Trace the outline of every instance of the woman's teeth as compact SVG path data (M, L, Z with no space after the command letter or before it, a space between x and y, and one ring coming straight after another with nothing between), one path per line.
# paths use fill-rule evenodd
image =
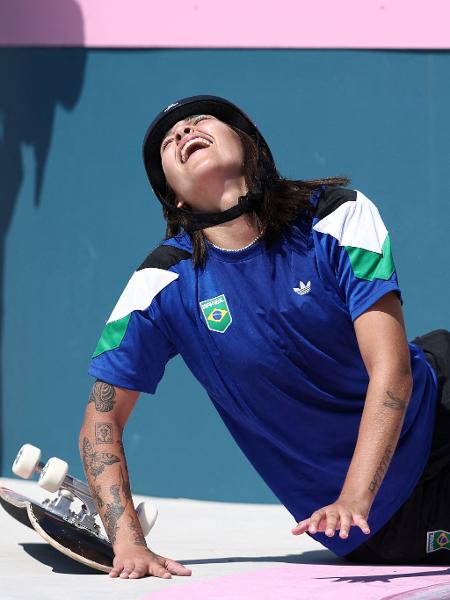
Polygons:
M205 148L211 146L213 142L211 142L205 138L201 137L196 137L191 139L183 146L181 154L181 163L185 163L189 157L195 151L192 146L197 146L197 149Z

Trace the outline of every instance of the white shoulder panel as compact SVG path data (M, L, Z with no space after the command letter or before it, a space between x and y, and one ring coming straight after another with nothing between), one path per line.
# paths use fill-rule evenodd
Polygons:
M120 297L107 323L121 319L135 310L144 310L150 305L154 297L165 287L179 277L179 274L162 269L154 268L145 268L134 273Z
M382 247L388 233L377 208L369 198L359 191L356 190L357 194L356 201L349 201L342 204L334 211L325 217L312 227L314 230L331 235L337 239L340 246L350 246L364 249L382 254Z

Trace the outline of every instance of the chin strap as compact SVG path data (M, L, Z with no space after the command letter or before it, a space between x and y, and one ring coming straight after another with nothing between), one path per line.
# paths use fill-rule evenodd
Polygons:
M201 213L193 213L184 209L175 209L184 213L188 220L184 228L190 232L203 229L233 220L245 213L249 212L254 208L255 204L261 201L263 197L262 192L252 192L238 198L238 203L231 208L221 212Z

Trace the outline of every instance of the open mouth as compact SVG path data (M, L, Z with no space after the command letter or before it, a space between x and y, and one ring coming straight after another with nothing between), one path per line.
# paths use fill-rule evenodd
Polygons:
M198 136L190 139L184 144L181 150L181 162L185 164L192 154L199 150L210 147L213 143L203 137Z

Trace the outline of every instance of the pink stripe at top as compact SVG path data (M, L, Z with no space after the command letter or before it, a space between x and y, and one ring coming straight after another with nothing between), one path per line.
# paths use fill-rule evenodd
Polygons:
M445 0L294 0L27 0L0 0L0 45L57 45L99 47L204 47L274 48L429 48L442 49L450 47L450 3Z

